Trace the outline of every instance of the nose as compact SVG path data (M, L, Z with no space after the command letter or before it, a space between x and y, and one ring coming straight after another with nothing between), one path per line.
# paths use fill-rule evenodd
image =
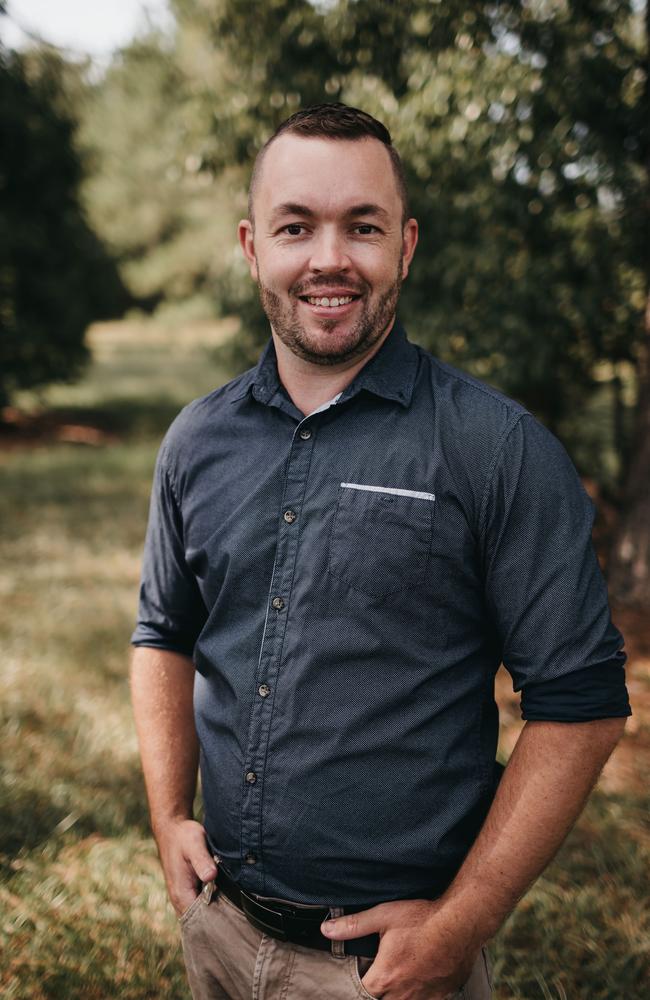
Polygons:
M337 272L344 271L350 267L350 261L346 247L344 237L337 229L326 227L321 230L313 241L311 246L310 269L314 272Z

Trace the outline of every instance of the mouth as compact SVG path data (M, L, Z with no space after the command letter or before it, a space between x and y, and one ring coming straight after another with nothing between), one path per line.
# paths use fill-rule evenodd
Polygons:
M362 297L357 293L342 291L337 293L332 292L327 295L302 295L298 296L299 300L309 308L309 311L317 315L328 317L341 316L351 310L355 302Z

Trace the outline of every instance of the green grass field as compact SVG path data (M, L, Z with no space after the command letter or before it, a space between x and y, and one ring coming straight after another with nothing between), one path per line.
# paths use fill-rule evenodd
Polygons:
M105 998L187 998L175 917L168 905L147 823L147 811L128 699L127 666L150 481L157 444L169 420L183 403L227 379L213 357L224 330L208 326L173 336L162 328L124 323L95 329L91 336L95 361L80 384L52 389L39 399L24 395L22 406L46 405L49 415L36 434L7 433L0 455L0 703L2 762L0 773L0 997L67 1000ZM498 1000L646 1000L649 989L650 915L647 904L650 845L647 800L637 784L630 788L601 786L557 859L510 919L492 947Z

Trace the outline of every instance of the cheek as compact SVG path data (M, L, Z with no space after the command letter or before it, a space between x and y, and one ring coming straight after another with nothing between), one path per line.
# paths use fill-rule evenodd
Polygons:
M384 246L375 246L369 245L361 248L353 255L353 262L359 272L371 283L380 285L393 283L399 270L400 248L397 248L397 252Z
M390 262L384 262L382 266L372 269L368 269L365 273L366 278L374 287L376 291L382 292L391 287L402 277L401 268L398 261L391 260Z
M272 253L265 259L258 259L258 277L262 284L279 292L288 291L295 283L304 278L306 270L303 258L296 253L288 254Z

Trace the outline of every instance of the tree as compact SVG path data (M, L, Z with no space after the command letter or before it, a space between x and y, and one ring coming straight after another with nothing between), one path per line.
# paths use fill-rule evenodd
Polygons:
M646 4L646 25L645 79L644 100L645 118L639 145L639 156L645 188L637 221L641 234L640 260L645 264L646 300L638 363L638 399L634 435L624 490L624 501L617 533L613 543L610 561L610 584L614 597L619 601L647 608L650 604L650 254L647 240L650 227L650 143L648 139L648 113L650 109L650 5Z
M433 4L419 0L397 5L381 0L350 0L327 6L278 0L258 7L252 20L248 3L241 0L175 0L179 26L178 59L194 95L213 110L212 144L206 143L205 163L218 175L227 164L246 164L272 128L295 107L329 98L364 104L389 123L407 164L423 240L404 299L410 326L435 351L492 379L532 407L555 430L571 437L573 415L599 386L601 362L634 364L643 294L639 261L640 231L634 224L641 183L636 161L643 111L634 20L626 4L601 0L573 5L525 4Z
M178 27L166 50L176 82L168 122L177 114L174 102L183 101L182 119L192 124L183 141L203 173L212 175L214 191L228 192L223 216L230 227L244 204L244 191L254 152L279 122L301 105L339 99L368 108L388 124L406 163L415 212L421 223L421 244L404 295L402 314L415 338L436 353L521 399L565 441L581 470L595 476L614 496L629 469L635 469L626 494L626 513L636 496L637 517L650 521L646 485L650 480L650 455L639 445L632 465L630 395L639 387L638 426L646 429L643 313L647 292L644 240L648 217L647 97L643 19L639 4L616 0L498 2L346 0L335 3L277 0L252 5L248 0L173 0ZM208 281L223 309L243 317L240 354L251 360L268 330L241 260L224 255L209 271L197 261L196 282ZM623 546L629 574L630 550L650 581L650 545L638 550L639 524L635 519ZM187 269L176 250L186 225L179 211L176 240L163 239L170 269ZM181 202L191 196L180 174L174 189ZM215 230L212 221L201 230L205 239ZM144 248L146 259L155 260L157 250Z
M0 402L7 402L13 390L73 378L86 358L84 333L91 320L114 314L125 297L117 276L100 243L86 223L77 198L82 169L73 142L74 123L62 109L62 62L50 53L20 55L0 50L0 240Z
M612 583L615 596L637 602L650 601L650 398L648 346L642 318L647 297L648 159L648 40L639 6L616 0L584 0L572 3L434 4L418 0L397 5L381 0L347 0L322 8L277 0L260 10L252 26L243 0L178 0L179 20L203 17L203 27L228 55L216 128L219 156L244 161L278 121L299 104L338 98L366 107L387 122L406 161L423 240L406 291L404 310L408 325L421 343L520 398L566 441L583 470L600 469L597 478L612 491L627 478L618 537L613 547ZM622 459L617 469L603 468L603 430L587 426L607 386L616 450ZM624 378L637 386L636 435L633 449L621 389Z
M83 113L78 143L91 168L81 190L88 215L114 257L135 303L148 310L165 301L183 301L202 296L212 301L213 273L222 261L218 250L225 242L219 239L226 202L223 182L216 188L214 174L203 164L203 145L211 130L211 114L198 107L174 55L172 43L155 33L137 39L115 56L105 76L92 87Z

